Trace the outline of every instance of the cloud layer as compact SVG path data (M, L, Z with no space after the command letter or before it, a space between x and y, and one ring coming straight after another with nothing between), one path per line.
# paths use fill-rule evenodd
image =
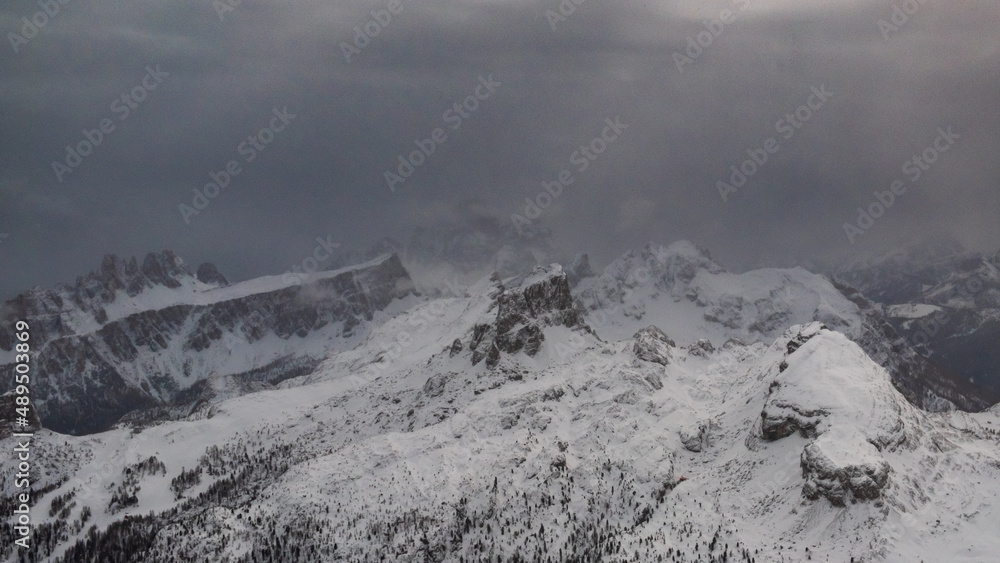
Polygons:
M549 227L562 251L589 250L596 265L646 241L694 240L731 269L841 259L932 234L948 234L977 249L1000 247L998 67L1000 7L991 2L760 0L654 2L411 0L336 3L314 0L275 2L172 1L122 4L103 0L13 1L0 8L0 27L6 39L0 59L0 227L4 298L35 284L48 286L94 268L104 253L138 254L169 247L192 262L212 260L232 279L283 271L312 249L314 238L330 236L347 247L365 247L382 237L447 218L463 203L474 199L505 221L531 213L526 199L548 204L532 222ZM929 155L941 128L951 127L959 139L931 163L920 160L918 180L904 172L907 161ZM193 190L219 181L232 160L241 170L195 216L182 211L202 204ZM759 158L738 191L719 190L755 153ZM872 204L898 180L907 185L882 214ZM413 171L390 191L385 172L399 174L402 157ZM572 177L555 198L545 191L566 170ZM628 125L610 142L605 130L608 119ZM296 116L278 131L275 111ZM833 92L818 108L814 87ZM484 79L496 84L487 97L481 87ZM880 215L869 224L858 208ZM849 238L845 222L863 231Z

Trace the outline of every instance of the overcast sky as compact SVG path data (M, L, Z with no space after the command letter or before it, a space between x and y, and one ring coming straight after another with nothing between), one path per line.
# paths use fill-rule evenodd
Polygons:
M693 240L729 269L843 258L933 233L953 235L974 250L1000 248L1000 4L992 0L680 0L676 2L585 0L580 5L554 0L244 1L234 8L208 0L134 1L52 0L50 17L35 0L8 0L0 8L0 271L0 297L5 299L35 284L48 287L94 269L104 254L141 255L170 248L192 264L213 260L232 280L283 271L312 252L315 237L331 238L349 248L363 248L386 235L402 236L414 225L436 223L466 201L477 201L506 222L566 169L572 180L535 221L552 228L556 246L568 252L586 249L598 265L649 241ZM901 195L851 243L844 229L896 182ZM402 183L385 179L426 138L435 148ZM195 194L232 160L240 170L212 200L196 201ZM733 175L732 165L753 172L736 192L718 186ZM924 153L935 162L904 163ZM767 162L743 164L751 152Z

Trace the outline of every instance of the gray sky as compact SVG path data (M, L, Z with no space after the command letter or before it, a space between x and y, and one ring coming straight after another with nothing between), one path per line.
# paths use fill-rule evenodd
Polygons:
M244 1L229 12L208 0L137 2L69 0L50 18L34 0L10 0L0 10L0 193L0 297L5 299L33 285L51 286L96 268L103 254L139 255L170 248L190 262L213 261L233 280L283 271L312 252L316 237L329 237L352 249L449 217L463 202L478 201L506 222L566 169L572 179L536 220L552 229L557 248L588 251L598 266L634 246L686 238L711 250L717 261L732 269L845 258L931 234L949 234L976 250L1000 247L1000 112L996 106L1000 89L1000 4L991 0L750 0L653 2L588 0L557 18L559 1L424 0L335 2L318 0ZM870 207L897 180L902 195L851 244L842 225L858 222L858 206ZM202 188L232 160L240 171L203 210L185 219L178 205L195 206L193 188ZM384 176L437 130L442 141L393 192ZM723 201L717 184L741 166L753 171L742 187ZM77 164L67 145L86 151L103 123L110 132ZM768 156L764 165L744 164L751 150ZM932 163L904 163L932 147ZM243 141L273 125L281 131L263 131L257 149ZM591 160L577 152L583 145L604 151ZM366 27L378 34L354 40ZM628 126L609 130L606 118ZM355 45L347 62L343 45Z

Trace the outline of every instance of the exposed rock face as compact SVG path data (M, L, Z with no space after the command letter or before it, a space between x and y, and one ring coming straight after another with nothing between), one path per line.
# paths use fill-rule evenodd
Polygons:
M891 468L873 445L864 440L862 435L836 427L805 447L800 460L803 476L807 480L802 489L805 497L813 501L825 496L833 505L843 507L849 499L854 502L878 499L888 484Z
M826 326L820 323L814 323L804 327L798 331L789 339L786 345L787 354L792 354L822 330L829 330Z
M198 280L204 283L222 286L229 285L229 283L225 277L221 274L213 263L207 262L200 265L197 270L196 276Z
M147 254L140 267L135 258L124 259L114 255L106 255L98 269L84 276L79 277L73 285L61 284L52 290L32 289L3 304L0 319L33 319L32 338L46 341L76 333L72 325L87 324L101 325L109 321L106 307L115 301L119 295L134 297L155 287L174 289L196 281L181 259L169 251ZM10 350L13 343L11 328L5 325L0 327L0 350Z
M706 339L699 339L689 347L689 353L695 356L704 358L712 354L716 351L710 340Z
M66 324L61 314L67 306L62 295L54 291L44 290L36 287L4 303L0 314L3 324L0 328L0 350L11 351L17 341L14 336L13 324L18 320L32 319L30 324L32 339L36 341L45 341L72 333L70 328Z
M761 413L761 430L764 438L771 441L778 440L797 433L806 438L817 438L817 426L831 413L829 408L805 406L798 396L784 397L780 391L782 382L776 379L770 386L770 396ZM818 333L820 329L826 329L826 327L817 323L806 327L798 331L790 331L791 335L785 346L787 356L792 354ZM787 358L779 364L779 373L783 373L788 367Z
M660 364L665 366L669 364L671 360L671 349L675 347L675 343L661 330L657 327L652 325L637 332L634 337L633 353L641 360Z
M761 428L764 439L774 441L797 433L806 438L815 438L817 434L817 426L830 413L822 409L812 410L805 410L795 405L785 405L772 403L761 413L762 419Z
M699 424L694 424L681 428L679 432L679 436L685 449L692 452L701 452L707 446L709 431L709 426L704 423Z
M150 253L145 258L139 273L141 275L134 276L129 280L126 289L130 295L136 294L148 287L159 285L170 287L179 287L180 283L177 278L191 275L182 260L170 251L165 251L161 253Z
M523 350L528 356L534 356L540 349L544 340L543 327L557 326L586 328L580 312L574 305L566 275L558 264L547 267L537 267L530 274L517 278L505 286L499 280L494 278L497 289L494 294L494 302L489 311L497 310L495 319L475 324L470 345L473 366L485 359L489 367L494 366L502 353L513 354Z
M423 392L429 397L439 397L444 391L448 378L447 374L437 374L430 377L423 386Z
M84 302L102 307L114 303L116 292L139 291L150 283L178 290L173 296L180 303L136 312L75 332L83 324L79 311L73 316L58 292L30 292L6 304L4 318L26 319L31 327L33 349L37 351L32 396L44 426L63 433L86 434L106 429L131 411L175 406L198 398L196 383L211 376L233 375L248 381L257 378L255 370L288 354L275 346L260 348L259 341L268 338L288 340L322 330L332 336L351 337L359 326L395 299L412 293L412 283L397 256L385 257L358 268L309 278L300 284L277 282L259 292L253 284L257 280L231 286L214 303L185 289L196 282L171 253L146 257L141 268L134 268L135 261L123 262L111 257L105 259L99 276L91 274L91 280L103 280L103 295ZM267 365L262 381L272 383L303 374L303 366L317 364L298 357L286 357L276 365ZM1 391L11 388L13 363L0 364ZM78 281L77 288L87 289L87 285ZM14 360L3 354L1 362Z

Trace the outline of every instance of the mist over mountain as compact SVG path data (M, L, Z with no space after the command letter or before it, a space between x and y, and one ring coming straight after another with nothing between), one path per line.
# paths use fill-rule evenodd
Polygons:
M1000 65L1000 3L911 0L674 0L667 2L411 0L199 1L11 0L0 4L0 133L0 467L0 563L529 563L937 563L994 563L1000 551L1000 291Z
M958 554L974 562L997 548L990 530L1000 507L991 500L1000 479L1000 416L989 394L907 340L907 323L925 303L884 304L864 296L857 286L890 289L927 255L910 252L908 264L875 262L843 273L857 285L799 268L729 272L693 243L651 244L626 252L597 272L581 253L563 265L524 262L463 285L456 277L496 266L513 241L488 221L471 227L417 231L402 250L334 270L290 272L234 283L210 263L194 269L168 250L137 260L108 256L97 271L50 290L32 290L4 304L4 320L27 319L38 351L33 400L38 410L31 477L36 506L51 506L31 531L31 552L63 562L113 558L123 561L202 560L207 545L215 561L485 561L499 558L513 561L726 560L943 560ZM989 278L992 263L952 250L931 253L925 265L951 279ZM13 335L0 332L0 372L13 381ZM12 512L14 462L3 461L5 511ZM403 265L406 261L440 273L419 279ZM954 251L962 257L949 268L944 257Z

